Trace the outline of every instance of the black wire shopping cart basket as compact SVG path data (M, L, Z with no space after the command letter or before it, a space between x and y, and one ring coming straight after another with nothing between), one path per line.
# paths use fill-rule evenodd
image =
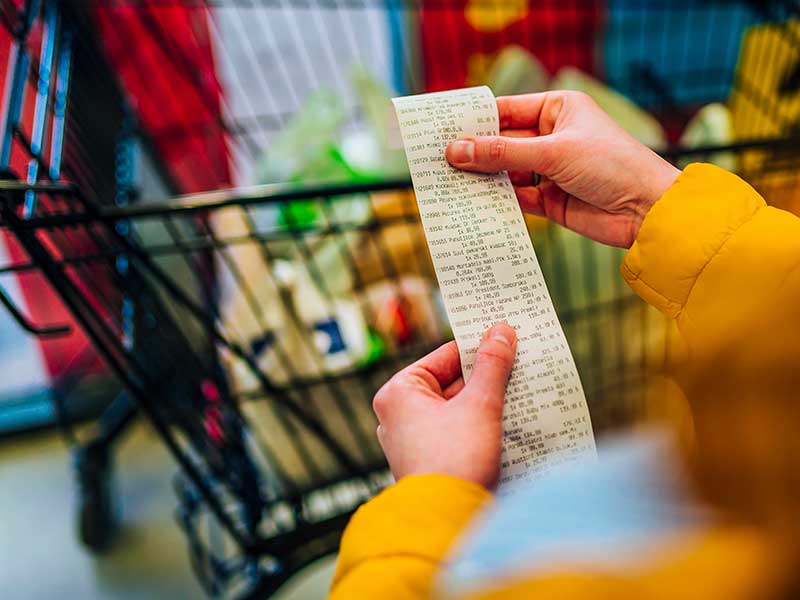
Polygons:
M371 397L389 375L450 337L401 152L388 148L381 122L389 89L407 93L489 82L499 94L526 91L546 76L598 95L608 111L632 101L641 109L620 108L625 124L677 164L709 159L741 173L774 203L796 208L798 129L800 122L800 19L793 3L594 1L557 2L310 0L305 2L180 0L92 2L41 0L2 0L0 59L7 65L0 130L0 221L11 258L0 275L47 281L45 300L66 306L71 323L49 324L47 306L22 310L3 292L0 300L30 333L49 337L82 331L121 392L88 436L78 436L79 480L87 497L80 532L87 545L101 548L112 525L106 481L109 447L138 413L145 416L178 462L179 521L188 537L193 566L210 595L263 598L299 569L336 549L342 529L354 508L392 481L374 434ZM668 322L631 294L616 274L622 251L597 245L534 219L529 224L552 296L578 364L596 432L631 423L657 406L669 362L681 351ZM680 136L694 117L711 105L690 136Z

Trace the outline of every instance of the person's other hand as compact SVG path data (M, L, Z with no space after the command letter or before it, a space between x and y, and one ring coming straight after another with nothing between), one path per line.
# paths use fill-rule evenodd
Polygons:
M462 376L458 350L455 342L448 343L399 372L380 389L374 398L373 406L379 422L377 435L396 480L408 475L435 473L449 475L477 483L489 489L496 484L500 467L503 403L507 381L511 371L516 351L516 334L511 326L501 322L489 329L480 344L469 380L465 386Z
M546 217L570 229L600 242L621 247L630 247L648 210L674 182L680 171L624 131L586 94L569 91L558 91L497 98L500 123L500 136L466 138L450 143L445 156L454 167L471 171L490 173L507 170L523 211ZM534 172L542 177L540 183L534 187Z

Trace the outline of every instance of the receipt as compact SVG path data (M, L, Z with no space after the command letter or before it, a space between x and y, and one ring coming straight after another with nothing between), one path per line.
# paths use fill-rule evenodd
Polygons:
M451 168L443 156L448 142L464 136L498 135L499 121L495 98L487 86L393 99L424 229L447 313L457 342L465 379L469 377L481 336L490 325L505 320L516 329L518 337L517 355L507 387L503 418L503 445L500 485L505 487L518 481L537 477L557 464L595 456L595 442L583 389L567 342L555 312L507 172L490 175L468 173Z

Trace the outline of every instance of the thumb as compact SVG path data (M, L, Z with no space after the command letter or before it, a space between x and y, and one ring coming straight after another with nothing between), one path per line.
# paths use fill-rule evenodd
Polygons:
M506 323L497 323L486 332L478 349L471 374L462 394L472 399L481 401L502 411L503 402L506 386L514 361L517 343L515 330Z
M452 142L446 147L445 157L452 166L460 169L488 173L493 173L505 170L516 171L531 171L546 175L552 170L554 155L553 149L557 134L547 136L516 138L501 136L491 136L466 138Z

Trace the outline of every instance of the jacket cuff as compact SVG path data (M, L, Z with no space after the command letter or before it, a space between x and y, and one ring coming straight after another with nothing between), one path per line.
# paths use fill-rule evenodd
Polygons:
M672 317L677 317L687 302L692 289L708 263L734 233L765 205L763 198L749 185L737 176L713 165L696 163L688 166L667 191L652 207L643 221L636 240L627 254L621 267L622 275L634 291L646 301Z
M371 559L395 556L415 557L435 563L442 561L452 543L477 511L493 497L489 492L477 484L445 475L429 474L405 477L359 508L353 516L343 535L334 584L360 564Z

